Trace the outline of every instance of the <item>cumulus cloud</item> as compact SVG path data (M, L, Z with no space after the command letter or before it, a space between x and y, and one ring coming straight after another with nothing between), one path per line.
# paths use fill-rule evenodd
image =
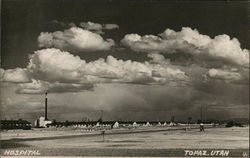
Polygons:
M116 24L101 24L88 21L89 22L81 22L80 25L81 27L87 30L97 31L106 30L110 30L117 29L120 27Z
M187 27L183 27L180 33L170 29L167 29L162 33L157 36L153 35L149 35L141 36L137 34L129 34L125 35L121 42L124 46L128 47L133 50L138 52L157 53L165 53L169 54L173 53L177 53L179 52L189 54L197 58L207 60L223 61L227 63L247 67L249 67L249 50L241 48L239 41L235 38L231 38L227 35L219 35L213 38L213 39L206 35L200 34L196 29L192 29Z
M33 78L51 81L59 81L57 80L64 82L68 81L69 82L75 82L79 80L81 76L79 74L76 70L78 70L84 62L78 56L74 56L71 54L67 52L52 48L53 49L45 49L37 51L33 54L30 57L30 61L28 66L28 70L32 76Z
M80 25L82 27L85 29L90 30L102 30L103 26L101 24L90 22L81 22Z
M126 46L135 51L142 52L160 52L166 49L164 47L163 41L160 37L152 35L149 35L141 36L137 34L127 34L121 41L122 44Z
M235 68L230 68L232 69L227 68L221 69L216 69L212 68L214 69L209 69L206 75L205 74L205 79L208 81L215 80L219 80L224 81L228 83L245 84L249 85L249 71L239 70Z
M5 69L0 68L0 81L7 82L21 83L30 82L30 78L28 73L26 69L19 68L11 69L3 70Z
M66 50L70 51L71 50L82 51L86 51L90 52L91 51L110 50L113 45L114 47L114 41L111 39L104 40L99 34L94 33L87 30L84 30L80 28L74 27L71 28L63 31L57 31L52 33L46 32L41 32L38 38L38 43L39 47L44 47L48 48L52 47L57 48L62 50Z
M170 64L170 60L166 59L163 55L154 53L155 54L148 54L148 57L152 59L149 61L152 63L157 63L162 65L169 64Z
M30 57L30 62L28 68L29 72L33 75L34 78L53 82L58 81L66 83L68 82L81 83L106 83L110 82L125 83L152 84L163 84L169 81L182 80L186 79L185 73L177 69L163 67L157 64L151 64L147 62L141 63L128 60L127 61L119 60L109 55L106 60L102 58L88 63L84 60L67 52L56 49L45 49L37 51L32 55Z
M93 84L82 84L64 83L56 82L52 83L44 81L39 80L35 80L33 79L31 83L26 83L20 84L20 86L21 88L16 91L17 93L24 94L41 94L46 92L55 93L76 92L78 92L86 90L93 90L94 87Z
M208 77L216 79L225 80L238 80L242 79L242 77L240 73L232 71L220 69L209 69L208 73L207 74Z
M104 24L103 29L107 30L118 29L120 27L116 24Z
M105 34L104 30L105 31L110 30L119 29L119 25L115 24L101 24L93 22L87 21L89 22L81 22L79 25L79 27L83 28L84 30L88 30L95 33L100 34ZM73 22L67 23L61 21L55 20L50 21L54 24L56 24L64 28L67 28L68 29L72 27L76 27L78 26L74 23Z
M87 62L79 57L73 55L68 52L53 48L49 49L44 49L36 51L30 57L29 65L25 69L1 70L5 73L1 74L2 81L17 82L27 82L32 80L32 82L20 84L20 89L17 90L17 93L29 93L34 94L43 93L47 91L58 93L63 92L78 92L84 90L92 90L96 84L103 83L117 83L130 84L153 85L165 84L176 85L180 84L181 85L188 81L188 78L184 72L176 68L167 65L163 66L159 64L151 62L137 62L129 60L125 61L117 59L109 55L106 59L101 58L95 61Z

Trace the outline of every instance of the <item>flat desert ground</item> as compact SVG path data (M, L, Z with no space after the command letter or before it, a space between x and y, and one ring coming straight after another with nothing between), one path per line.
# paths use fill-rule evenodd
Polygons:
M18 135L13 132L2 132L1 135L2 155L5 150L14 149L31 150L31 149L40 151L41 155L48 156L57 156L61 155L68 156L165 156L172 153L175 154L177 150L190 149L226 149L241 150L249 148L249 127L232 127L230 128L207 128L205 132L201 132L197 129L193 129L189 131L181 130L173 130L129 133L111 133L105 134L103 142L103 136L97 133L90 135L84 135L79 131L75 130L75 131L70 130L64 131L19 131ZM11 139L13 138L22 138L20 139Z

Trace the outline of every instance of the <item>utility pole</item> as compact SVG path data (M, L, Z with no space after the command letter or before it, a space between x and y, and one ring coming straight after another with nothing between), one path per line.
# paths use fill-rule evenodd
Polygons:
M101 126L102 130L101 132L102 136L102 140L104 143L105 139L105 130L103 126L104 125ZM101 116L100 121L103 122L103 110L101 110Z
M101 132L102 136L102 140L104 143L105 139L105 130L102 130Z
M103 110L100 110L101 114L100 119L99 120L101 124L103 121Z
M103 122L103 110L101 110L101 119Z
M202 106L201 104L200 111L200 117L202 123L203 121L202 110Z
M205 105L205 110L204 123L206 123L207 119L207 105Z

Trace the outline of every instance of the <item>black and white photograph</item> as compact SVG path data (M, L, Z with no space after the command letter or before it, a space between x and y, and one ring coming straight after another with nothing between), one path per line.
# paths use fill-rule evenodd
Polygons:
M155 157L249 157L249 76L250 32L249 28L250 12L250 5L249 1L214 0L210 1L152 0L1 0L1 58L0 77L1 157Z

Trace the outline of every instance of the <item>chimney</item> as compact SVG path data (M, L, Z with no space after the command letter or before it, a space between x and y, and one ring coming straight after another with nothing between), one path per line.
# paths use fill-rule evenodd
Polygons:
M47 115L47 102L48 100L47 95L47 91L45 94L45 120L48 120Z

